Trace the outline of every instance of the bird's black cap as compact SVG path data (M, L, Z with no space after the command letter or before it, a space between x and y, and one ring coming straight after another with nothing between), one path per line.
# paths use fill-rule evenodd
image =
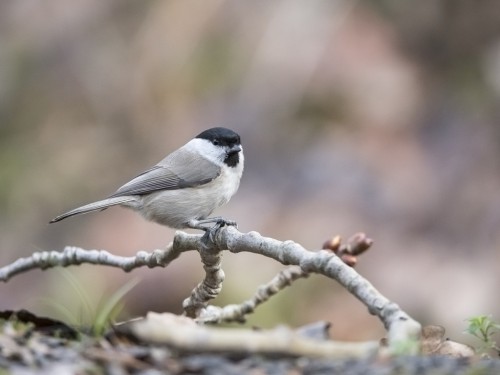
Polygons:
M195 138L205 139L211 142L216 142L221 145L231 146L240 144L240 136L235 132L229 129L221 127L215 127L206 130L196 136Z

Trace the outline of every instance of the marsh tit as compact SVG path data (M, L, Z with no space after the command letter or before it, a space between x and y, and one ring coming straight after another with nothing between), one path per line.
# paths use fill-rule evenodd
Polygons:
M122 186L113 194L105 199L76 208L53 219L51 223L59 221L71 216L105 209L112 206L118 205L135 210L148 220L173 228L191 228L211 231L225 225L236 225L220 217L207 217L218 207L228 202L238 189L244 166L244 157L239 135L233 131L222 127L216 127L204 131L180 148L170 154L158 163ZM205 224L215 224L212 228Z

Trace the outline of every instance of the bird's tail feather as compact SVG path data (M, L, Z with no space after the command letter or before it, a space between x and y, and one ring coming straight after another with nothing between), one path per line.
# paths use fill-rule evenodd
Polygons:
M58 216L51 220L50 223L58 222L64 219L75 215L82 214L94 211L101 210L108 208L108 207L125 203L135 201L134 197L128 196L123 197L118 197L110 198L99 201L82 206L74 209Z

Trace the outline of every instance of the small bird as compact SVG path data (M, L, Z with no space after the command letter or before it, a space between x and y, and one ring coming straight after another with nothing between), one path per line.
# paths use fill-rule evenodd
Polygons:
M225 225L236 225L236 223L219 217L208 217L215 209L228 202L238 189L244 166L244 157L239 135L232 130L221 127L215 127L204 131L155 165L122 186L113 194L105 199L76 208L54 218L50 223L57 222L71 216L105 209L112 206L118 205L135 210L148 220L173 228L190 228L204 230L212 236L213 231ZM212 227L205 225L215 223Z

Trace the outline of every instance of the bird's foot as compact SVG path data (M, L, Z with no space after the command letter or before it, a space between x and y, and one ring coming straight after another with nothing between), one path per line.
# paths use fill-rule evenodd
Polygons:
M214 225L211 227L207 227L205 233L203 237L208 236L208 238L211 242L215 242L215 237L217 233L222 227L227 226L233 226L237 228L237 224L235 221L227 220L220 218L220 219L216 221Z
M192 220L188 223L188 227L195 229L199 229L205 231L205 233L202 238L203 241L209 240L210 242L214 242L216 234L222 227L227 226L235 226L237 229L237 223L231 220L227 220L221 217L212 217L214 218L209 218L201 220ZM216 223L210 227L203 224Z

